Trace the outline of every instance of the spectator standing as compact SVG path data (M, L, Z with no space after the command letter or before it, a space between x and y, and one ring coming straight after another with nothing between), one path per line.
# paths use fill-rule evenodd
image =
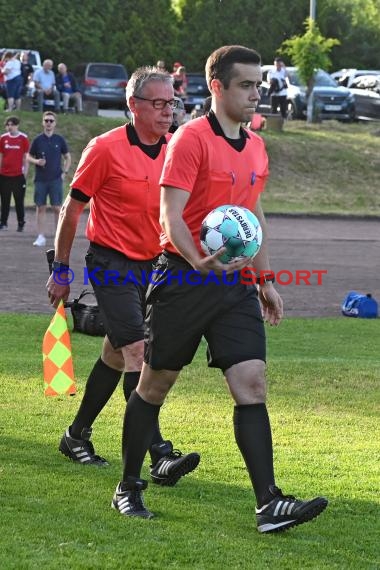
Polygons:
M258 288L239 279L233 283L208 281L209 274L231 276L249 264L246 259L224 264L218 259L221 251L207 257L201 250L199 234L203 218L212 209L226 203L236 204L253 210L263 227L263 243L253 262L257 272L270 271L265 220L260 201L268 173L268 159L263 140L240 125L250 119L260 100L258 87L262 79L260 56L256 51L237 45L221 47L210 55L206 64L206 78L212 97L212 108L208 115L189 122L174 134L169 144L161 177L161 198L160 219L163 230L161 241L164 251L156 264L157 282L150 287L147 296L146 342L143 367L138 386L129 399L124 423L128 436L123 452L124 465L123 480L117 486L111 505L125 516L131 515L137 500L142 506L141 512L133 514L146 518L154 516L144 506L141 494L137 497L136 489L145 489L146 483L140 476L143 461L160 408L183 367L191 362L204 335L208 345L208 365L222 370L235 405L233 413L235 440L246 465L257 502L256 517L259 533L278 532L313 519L327 507L327 500L320 496L310 501L301 501L292 496L285 496L275 483L271 429L266 404L266 386L265 373L266 347L263 317L272 325L279 325L283 315L282 299L273 285L274 278L262 279ZM193 269L208 280L197 286L178 277Z
M86 234L90 241L86 262L90 275L95 270L97 278L91 279L107 334L101 356L95 364L87 382L84 396L75 419L63 435L59 448L62 453L77 463L101 466L108 465L105 459L96 455L90 439L93 423L115 390L125 369L123 388L126 401L137 385L142 363L143 348L146 282L142 275L149 275L152 270L152 263L159 252L159 210L160 190L158 182L162 168L168 140L167 132L172 121L172 111L175 104L170 75L148 67L136 69L129 80L126 93L127 102L132 114L131 123L112 130L90 141L83 153L72 183L72 189L61 211L55 243L55 260L53 270L67 271L72 244L80 216L86 203L90 202L90 212ZM158 422L149 444L152 462L151 475L157 484L172 486L182 476L194 469L200 460L196 453L184 455L174 451L171 442L163 441ZM53 273L47 284L50 300L55 307L61 299L67 300L70 290L69 284L56 283ZM119 276L107 283L109 269ZM130 436L124 432L123 439Z
M38 235L33 245L38 246L46 246L45 228L46 206L48 195L55 214L55 223L57 224L60 209L63 199L63 183L71 165L71 158L67 144L65 140L61 135L55 134L56 122L56 114L48 111L43 114L42 120L43 132L33 140L27 157L29 162L35 165L35 176L34 180L35 188L34 198L36 206L36 216ZM62 168L62 156L63 158L63 171Z
M271 95L271 112L275 114L278 112L278 108L280 108L280 112L283 119L287 119L287 89L288 85L287 80L288 75L283 59L277 56L274 60L274 68L268 71L268 81L270 84L269 94Z
M173 63L172 75L177 71L179 67L182 67L182 63L177 61Z
M18 57L18 54L12 54L12 52L8 52L5 56L6 63L2 70L5 78L6 84L7 101L8 107L5 112L12 112L15 107L18 111L21 106L21 97L23 82L21 71L21 63Z
M8 230L8 219L12 193L14 198L18 224L17 231L22 233L25 223L24 214L24 203L26 187L26 179L28 168L27 154L29 149L29 142L26 134L19 131L20 120L15 116L9 116L5 122L6 131L0 138L0 185L1 209L0 230Z
M176 68L175 72L172 74L173 82L174 94L178 97L182 97L186 95L187 83L186 71L185 67L180 65L180 66Z
M55 112L58 113L60 109L60 94L56 88L56 81L54 73L52 70L53 66L53 62L50 58L43 61L42 69L37 70L34 74L33 78L35 83L35 94L37 99L38 111L43 112L44 99L53 99Z
M24 97L27 93L27 87L30 80L32 79L34 71L33 67L29 62L29 52L25 51L21 54L20 62L21 60L21 72L23 79L23 83L22 94Z
M74 100L75 109L78 113L82 112L82 95L78 89L76 81L74 76L72 73L68 72L67 67L63 62L58 65L58 73L56 77L56 87L59 93L62 98L63 104L63 112L66 113L68 112L70 100Z

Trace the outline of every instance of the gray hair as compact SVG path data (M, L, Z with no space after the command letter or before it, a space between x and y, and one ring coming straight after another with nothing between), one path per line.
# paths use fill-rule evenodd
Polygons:
M165 83L173 85L173 80L170 74L166 72L160 71L157 67L145 66L139 68L135 70L128 81L126 89L126 95L127 103L130 97L141 95L146 84L155 81Z

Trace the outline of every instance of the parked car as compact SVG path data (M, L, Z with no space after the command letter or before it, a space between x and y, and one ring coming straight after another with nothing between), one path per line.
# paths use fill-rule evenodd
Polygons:
M357 69L351 68L353 69L342 69L337 71L330 74L331 76L339 85L350 88L355 80L360 76L369 75L380 75L380 70L367 70Z
M78 64L73 71L74 76L76 79L84 100L97 101L100 106L117 106L121 108L125 108L125 90L128 80L128 75L124 66L119 64L100 62Z
M210 94L205 77L204 73L186 73L188 83L187 84L186 95L182 98L184 102L186 111L188 113L190 113L196 105L202 105L204 101Z
M354 97L348 88L338 86L328 73L320 69L315 71L314 78L313 96L315 97L320 108L319 115L321 119L335 119L347 121L354 120L355 116L354 101ZM287 67L288 77L288 119L302 119L306 118L307 103L306 96L306 86L301 84L296 67ZM266 80L268 71L273 67L269 65L262 67L263 73L263 83L261 87L261 101L257 111L264 114L270 112L270 97L268 93L269 88L269 84Z
M355 101L355 117L359 120L380 120L380 74L378 75L367 75L359 76L352 82L350 90L354 97Z

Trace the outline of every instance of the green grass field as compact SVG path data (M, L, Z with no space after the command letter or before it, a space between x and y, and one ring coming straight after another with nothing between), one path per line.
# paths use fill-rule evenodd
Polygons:
M317 494L325 495L330 501L327 511L314 521L280 535L261 536L256 531L253 498L245 469L233 439L232 406L221 375L205 366L203 345L192 365L183 372L162 411L161 418L164 432L182 450L198 450L202 456L199 468L173 488L159 488L151 484L145 496L147 505L158 517L150 521L125 519L109 507L121 471L120 444L124 405L121 386L96 422L93 437L97 451L112 463L107 470L75 465L59 454L57 448L60 437L77 410L87 375L100 350L101 339L72 334L74 362L78 384L78 396L69 398L44 398L41 368L41 340L50 320L48 316L0 314L2 355L0 367L1 415L1 505L0 566L3 570L38 569L197 569L347 569L358 570L379 568L379 428L378 413L380 365L378 346L380 321L348 319L288 319L278 328L268 328L269 362L269 408L272 420L277 483L287 493L295 493L304 498ZM148 477L147 463L143 475Z
M378 190L378 180L380 165L380 136L379 123L342 124L335 121L326 121L321 124L308 125L303 121L289 121L281 132L267 130L262 132L267 146L270 162L270 176L263 198L264 210L268 213L300 213L380 216L380 194ZM91 138L124 123L124 118L116 119L70 115L60 115L58 119L57 132L63 135L68 142L73 160L72 168L66 184L66 192L83 149ZM20 112L21 130L25 131L31 140L42 130L40 113ZM34 169L32 165L27 182L26 205L33 205L33 183ZM0 123L4 122L6 115L0 111Z

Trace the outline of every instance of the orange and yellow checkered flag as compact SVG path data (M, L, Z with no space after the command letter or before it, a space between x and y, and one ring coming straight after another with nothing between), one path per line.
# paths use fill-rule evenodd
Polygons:
M76 392L71 347L71 343L63 301L61 300L54 316L44 336L42 345L43 357L44 389L45 396L54 396L64 394L73 396Z

